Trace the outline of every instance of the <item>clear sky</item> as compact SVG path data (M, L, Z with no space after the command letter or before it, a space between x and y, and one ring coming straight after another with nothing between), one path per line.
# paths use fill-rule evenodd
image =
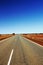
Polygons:
M0 33L14 33L12 32L19 33L43 33L43 0L0 0Z

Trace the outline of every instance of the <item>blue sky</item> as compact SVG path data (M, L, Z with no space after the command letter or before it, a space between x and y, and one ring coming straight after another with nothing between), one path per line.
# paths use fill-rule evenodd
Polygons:
M19 33L43 33L43 0L0 0L0 33L14 33L12 32Z

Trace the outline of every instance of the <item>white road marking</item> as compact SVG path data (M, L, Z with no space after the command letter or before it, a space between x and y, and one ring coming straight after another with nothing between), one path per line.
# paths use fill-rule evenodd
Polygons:
M41 47L43 47L43 46L31 40L28 40L31 42Z
M22 37L28 41L30 41L30 42L35 44L43 48L43 46L31 40L24 37Z
M8 64L6 65L10 65L11 60L14 50L12 49L8 62Z

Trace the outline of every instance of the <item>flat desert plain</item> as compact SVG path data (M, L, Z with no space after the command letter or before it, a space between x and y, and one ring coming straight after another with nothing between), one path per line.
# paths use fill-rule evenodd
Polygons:
M39 33L41 34L25 34L21 35L24 36L24 37L33 41L41 45L43 45L43 33Z
M12 34L0 34L0 42L2 40L10 37L14 35Z

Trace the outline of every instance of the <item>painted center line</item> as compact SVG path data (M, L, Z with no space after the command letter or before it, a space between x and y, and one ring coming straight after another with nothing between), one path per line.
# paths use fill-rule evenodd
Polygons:
M14 50L12 49L9 59L7 65L10 65L11 60Z

